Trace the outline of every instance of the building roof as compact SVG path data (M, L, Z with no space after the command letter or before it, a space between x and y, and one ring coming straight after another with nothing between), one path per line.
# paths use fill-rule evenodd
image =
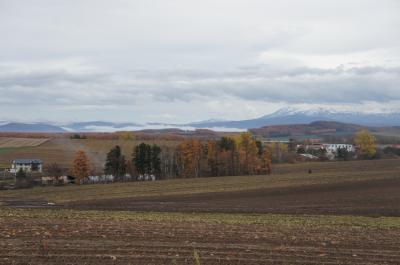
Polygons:
M17 159L12 161L13 164L42 164L42 160L38 159Z

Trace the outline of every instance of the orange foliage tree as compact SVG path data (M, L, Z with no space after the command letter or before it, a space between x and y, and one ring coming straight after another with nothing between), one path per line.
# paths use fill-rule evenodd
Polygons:
M90 165L89 159L84 151L80 150L76 153L73 163L73 173L76 178L76 183L80 184L82 180L90 175Z
M184 140L178 147L177 161L179 165L178 166L181 175L185 177L200 177L202 174L201 168L202 170L203 147L200 141L196 139L190 139L188 140Z

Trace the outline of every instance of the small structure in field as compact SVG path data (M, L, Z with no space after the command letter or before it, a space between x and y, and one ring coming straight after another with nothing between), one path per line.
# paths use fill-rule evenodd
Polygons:
M16 173L21 169L26 172L36 172L41 173L43 169L43 163L41 160L37 159L17 159L12 161L10 172L12 173Z
M74 183L74 180L71 179L71 176L64 176L56 177L46 176L42 176L40 180L41 180L41 185L47 186L50 185L62 185Z
M315 156L311 154L301 154L299 155L307 160L311 160L309 161L315 160L319 160L319 157Z

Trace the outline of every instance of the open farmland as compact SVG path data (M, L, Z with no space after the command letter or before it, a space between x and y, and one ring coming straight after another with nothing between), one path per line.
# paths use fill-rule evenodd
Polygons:
M30 159L41 159L45 164L56 163L65 168L70 168L76 152L79 150L83 150L86 152L90 159L92 167L97 171L101 171L106 157L106 153L110 151L110 149L116 145L120 145L125 156L130 158L134 147L142 142L150 143L151 144L155 142L151 141L121 140L93 139L78 139L56 138L44 141L44 139L37 139L29 138L32 142L41 143L40 145L32 146L32 145L28 148L8 148L6 152L1 153L1 145L0 148L0 164L8 164L16 158L21 159L25 158ZM158 141L158 145L176 145L178 141L174 141ZM24 139L22 138L14 138L17 139Z
M244 176L222 177L175 179L152 182L134 182L107 184L85 185L78 186L72 185L61 187L37 187L25 190L9 190L0 192L0 200L16 198L23 198L30 200L52 201L58 203L65 203L97 200L102 199L120 199L144 197L153 197L175 195L191 195L195 194L257 190L262 189L276 189L313 187L318 190L318 185L345 185L358 182L383 181L397 180L400 176L400 159L395 159L386 160L341 162L306 163L279 165L275 167L273 175L263 176ZM307 173L310 168L314 171L311 175Z
M400 160L388 160L314 163L275 166L273 175L180 179L151 182L139 182L57 187L39 187L26 190L0 191L0 264L195 264L194 253L199 255L201 264L400 264ZM313 170L313 174L307 174L309 167Z

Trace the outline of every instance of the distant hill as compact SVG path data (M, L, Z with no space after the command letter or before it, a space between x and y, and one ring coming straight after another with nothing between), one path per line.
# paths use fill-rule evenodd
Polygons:
M317 121L333 121L345 123L358 124L366 126L400 126L400 113L365 113L353 112L331 111L323 109L309 110L301 110L290 108L285 108L268 115L253 119L232 121L209 121L190 123L186 125L198 128L211 128L215 127L236 128L246 129L253 128L259 128L264 126L273 125L305 124L311 123Z
M367 127L353 124L349 124L337 122L327 121L318 121L307 124L278 125L266 126L259 128L250 129L249 131L258 136L266 138L275 138L280 137L285 138L292 137L294 138L299 137L312 136L335 135L340 135L353 134L363 129L368 129Z
M365 126L360 125L329 121L318 121L307 124L277 125L266 126L259 128L249 129L250 132L259 137L274 139L279 139L286 140L291 138L300 140L301 139L306 139L315 138L327 141L351 141L357 132L363 129L370 131L377 139L377 143L385 144L400 143L400 127L387 127Z
M65 132L67 131L58 126L48 124L40 123L5 123L7 124L0 125L0 132L49 132L54 133L61 132Z

